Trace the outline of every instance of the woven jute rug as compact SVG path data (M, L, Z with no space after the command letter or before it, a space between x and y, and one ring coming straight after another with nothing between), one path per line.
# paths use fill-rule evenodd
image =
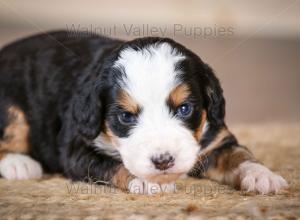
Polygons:
M125 193L109 187L83 183L73 183L58 175L46 176L42 180L12 181L0 179L0 219L86 219L197 219L300 219L300 124L269 124L233 126L232 130L237 136L242 144L247 145L260 161L287 179L290 187L276 195L257 195L241 192L205 179L195 179L191 178L177 181L177 191L172 194L162 194L151 196Z

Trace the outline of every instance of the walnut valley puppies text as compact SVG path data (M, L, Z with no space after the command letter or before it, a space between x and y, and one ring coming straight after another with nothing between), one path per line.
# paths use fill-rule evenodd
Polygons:
M184 36L190 38L198 39L202 38L229 37L234 35L234 27L230 26L222 26L214 25L210 26L190 25L185 25L177 23L176 24L161 26L150 24L125 24L105 26L94 24L87 25L75 24L66 24L66 29L73 35L85 35L98 34L110 37L121 35L124 35L130 37L158 36L163 37L169 37Z

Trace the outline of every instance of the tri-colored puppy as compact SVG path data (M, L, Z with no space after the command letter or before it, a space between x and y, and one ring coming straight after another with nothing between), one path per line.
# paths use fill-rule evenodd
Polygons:
M31 37L14 43L3 48L0 52L0 175L8 179L24 179L41 177L43 172L60 172L74 180L99 180L132 192L151 193L149 189L159 185L161 189L173 190L173 181L186 174L198 177L205 177L249 191L264 193L276 192L287 185L286 181L258 162L247 148L240 145L227 128L224 121L225 109L225 102L219 82L210 67L191 51L170 39L162 38L142 38L127 42L79 33L55 32Z

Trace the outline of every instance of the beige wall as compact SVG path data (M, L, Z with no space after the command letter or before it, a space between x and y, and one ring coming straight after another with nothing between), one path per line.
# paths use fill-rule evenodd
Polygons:
M221 81L224 90L227 103L227 122L232 123L270 122L295 121L300 121L300 13L300 1L290 0L227 0L222 1L210 0L206 1L196 0L189 1L169 0L127 0L121 1L111 0L107 1L43 0L0 0L0 46L30 34L49 30L69 27L73 24L89 31L96 30L96 34L105 29L108 30L116 25L118 33L111 33L112 37L127 39L151 35L151 33L127 34L124 29L123 24L132 25L138 30L142 30L144 24L159 29L167 28L167 35L191 49L213 67ZM198 28L204 32L205 28L233 28L233 33L222 37L220 33L196 36L185 34L184 30L174 35L174 24L180 24L189 31ZM153 34L162 36L161 32Z
M233 26L235 31L235 36L242 35L250 35L254 33L259 36L300 37L300 3L296 0L206 0L208 1L194 0L187 1L179 0L125 0L94 1L54 0L49 1L41 0L4 0L0 2L0 26L11 27L16 26L20 27L63 28L68 24L81 24L83 27L91 24L97 25L130 23L137 24L153 24L157 26L178 23L185 25L200 26Z

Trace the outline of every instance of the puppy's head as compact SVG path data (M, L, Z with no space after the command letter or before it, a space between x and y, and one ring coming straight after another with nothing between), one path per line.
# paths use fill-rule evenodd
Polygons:
M208 126L218 126L223 123L224 113L224 102L221 89L217 80L207 65L202 62L198 57L189 50L169 39L151 38L143 38L126 43L113 53L111 57L107 60L97 80L90 86L86 95L81 95L81 107L77 107L77 121L82 134L94 140L95 146L111 154L117 153L128 170L137 177L153 182L167 182L175 180L181 175L187 173L193 166L201 149L200 140L204 132L208 130Z

